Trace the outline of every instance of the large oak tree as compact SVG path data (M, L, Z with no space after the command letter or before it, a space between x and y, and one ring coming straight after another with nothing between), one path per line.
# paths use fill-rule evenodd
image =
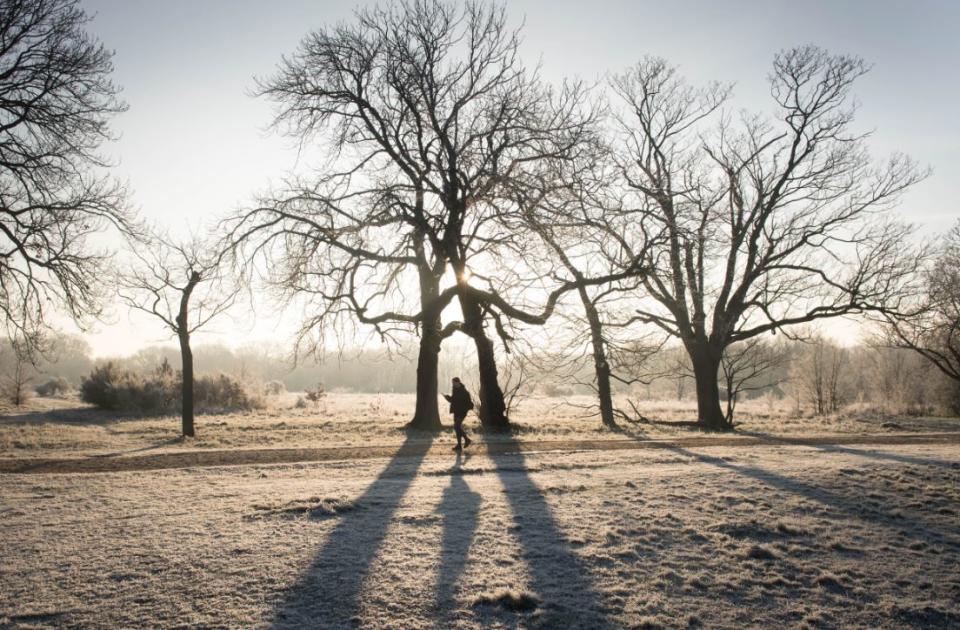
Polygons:
M855 132L852 87L869 67L859 58L831 54L812 46L783 51L775 56L769 87L777 113L773 119L721 111L731 91L718 83L698 89L689 85L663 60L648 57L611 82L619 104L617 154L624 188L650 209L636 228L668 236L649 252L644 287L649 300L637 310L636 317L678 338L689 355L695 375L699 424L710 430L727 430L733 425L720 406L718 370L729 346L797 324L846 315L895 309L914 264L909 247L910 228L892 220L884 213L925 174L901 154L877 164L866 152L866 135Z
M437 0L415 0L358 11L353 21L315 31L305 38L296 54L284 60L277 74L261 82L261 93L278 102L277 122L304 140L320 137L331 142L337 159L363 188L373 179L390 186L395 230L417 235L407 243L422 242L437 259L431 265L434 278L448 266L452 270L456 292L441 292L440 300L456 297L462 314L459 330L474 339L479 363L480 420L490 429L504 429L508 422L497 371L495 345L486 328L495 305L481 300L483 294L470 286L471 268L482 269L484 254L512 235L499 228L500 205L508 198L502 187L542 161L560 159L578 146L589 117L582 115L583 93L578 87L554 91L520 61L518 33L509 27L503 7L480 2L448 3ZM439 335L439 311L419 309L420 335ZM430 285L420 296L434 293L436 280L426 278Z

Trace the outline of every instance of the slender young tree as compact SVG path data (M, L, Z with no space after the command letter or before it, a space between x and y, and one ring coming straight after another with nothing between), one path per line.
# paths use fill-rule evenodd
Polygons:
M36 375L37 371L35 366L30 360L31 354L26 348L22 347L24 341L15 338L10 341L8 348L0 348L0 366L4 366L3 372L0 376L0 395L9 403L17 407L23 406L29 399L33 393L30 386Z
M818 333L805 340L805 345L799 355L793 362L793 377L800 391L807 399L816 415L824 415L838 411L848 400L845 393L850 390L847 365L850 359L850 351L842 347Z
M127 107L118 99L118 89L109 78L112 71L111 53L84 30L90 19L75 0L0 0L0 308L7 333L25 352L33 354L46 330L51 309L65 311L81 326L102 312L102 279L110 257L89 247L88 237L110 225L126 230L135 228L133 218L125 206L123 188L96 173L107 164L98 152L101 143L112 138L107 125L110 118Z
M191 336L233 305L239 290L226 281L220 265L221 260L205 243L195 240L180 245L167 238L155 238L151 247L136 247L132 252L135 262L118 278L119 296L131 309L143 312L159 319L178 340L181 355L182 435L190 437L195 436L194 415L194 375Z
M662 245L652 248L643 285L651 305L639 308L635 317L678 338L690 357L695 376L699 423L707 430L728 430L732 427L721 408L717 373L727 346L798 324L839 316L898 309L915 260L909 245L910 227L891 221L884 212L926 174L900 154L879 165L866 152L865 137L852 130L855 108L851 95L853 83L869 69L859 58L831 54L812 46L780 52L775 58L769 86L779 113L775 122L743 114L738 117L718 112L730 93L725 86L690 87L664 60L647 58L611 82L621 107L616 154L624 187L649 204L648 221L637 226L667 235Z
M725 420L732 428L734 421L734 414L741 395L771 388L779 384L786 377L783 367L790 361L789 349L781 345L776 345L761 337L754 337L742 342L732 344L726 348L721 361L720 372L726 398Z
M629 384L634 380L618 371L623 346L616 341L610 330L618 328L603 311L617 298L636 292L646 271L644 266L650 233L631 229L633 222L645 219L641 213L624 206L615 196L607 194L610 172L597 165L602 159L602 152L585 152L584 160L568 160L554 173L541 171L541 175L552 175L548 178L541 177L534 183L527 181L515 189L517 214L514 232L535 235L546 249L543 255L525 256L525 251L512 251L516 258L527 258L545 263L536 275L564 280L575 287L574 292L582 310L582 316L574 318L578 327L586 325L583 335L574 335L571 344L582 344L585 339L592 360L594 377L592 386L596 392L602 424L612 428L616 426L613 396L613 381Z

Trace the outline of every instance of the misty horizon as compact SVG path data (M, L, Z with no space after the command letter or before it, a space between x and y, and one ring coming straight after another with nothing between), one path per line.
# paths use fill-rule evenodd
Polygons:
M301 152L298 143L269 130L273 109L264 99L252 96L256 77L266 77L312 27L350 19L352 3L288 2L282 12L270 11L252 2L205 5L90 2L82 3L94 16L89 29L114 51L116 79L130 108L113 122L120 139L104 147L116 164L114 172L129 183L132 203L149 222L180 236L207 228L291 172L307 172L319 163L315 151ZM572 76L594 83L650 52L679 65L695 82L714 80L734 82L734 107L762 113L771 110L764 80L772 54L785 47L809 42L864 56L873 66L857 87L859 129L872 132L871 144L878 155L902 150L934 169L935 175L912 190L896 212L931 235L945 231L956 211L943 205L950 181L960 178L960 159L943 143L959 125L951 112L923 94L942 91L931 63L949 67L960 55L951 33L943 30L954 7L930 1L908 11L896 3L874 3L866 16L850 7L816 2L809 14L787 16L789 3L763 3L744 13L715 11L708 2L670 7L637 4L606 12L599 6L584 15L575 4L559 3L547 10L533 3L511 4L509 18L514 23L524 22L523 54L527 63L541 63L545 77L554 82ZM301 312L297 307L285 310L259 294L253 311L235 309L234 321L215 322L208 338L234 346L238 339L270 339L291 344ZM88 338L97 356L118 355L168 339L151 318L129 313L113 301L108 323L96 324ZM688 25L683 39L668 39L654 30L644 32L639 46L618 37L632 21ZM714 26L730 32L751 32L751 37L727 37L724 47L692 48L683 43L699 39ZM861 330L851 323L826 322L825 333L845 344L855 342ZM789 24L789 31L772 36L762 25ZM572 48L561 44L573 35L586 45ZM895 41L911 42L907 48L891 48ZM210 21L216 14L227 14L227 21ZM647 20L630 20L633 14L647 16ZM61 327L74 330L67 319Z

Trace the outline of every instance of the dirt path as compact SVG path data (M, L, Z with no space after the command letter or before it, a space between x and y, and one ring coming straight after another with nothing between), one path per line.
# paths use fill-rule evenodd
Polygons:
M357 447L200 450L131 455L122 453L75 458L0 459L0 473L92 473L136 471L217 466L256 465L339 461L411 456L450 457L450 444L412 439L401 445L377 445ZM696 436L658 440L635 439L508 441L491 441L471 446L471 451L479 454L494 455L551 451L596 451L648 449L681 447L686 448L724 446L774 445L887 445L910 444L960 444L960 432L946 433L860 435L825 435L802 438L760 435L738 436Z

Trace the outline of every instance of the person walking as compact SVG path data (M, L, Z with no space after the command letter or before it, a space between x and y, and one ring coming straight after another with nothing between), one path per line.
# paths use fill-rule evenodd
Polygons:
M458 451L469 446L472 442L462 426L467 413L475 407L470 394L458 377L452 378L452 390L450 395L443 394L444 398L450 403L450 411L454 417L454 425L457 441L457 445L452 449Z

